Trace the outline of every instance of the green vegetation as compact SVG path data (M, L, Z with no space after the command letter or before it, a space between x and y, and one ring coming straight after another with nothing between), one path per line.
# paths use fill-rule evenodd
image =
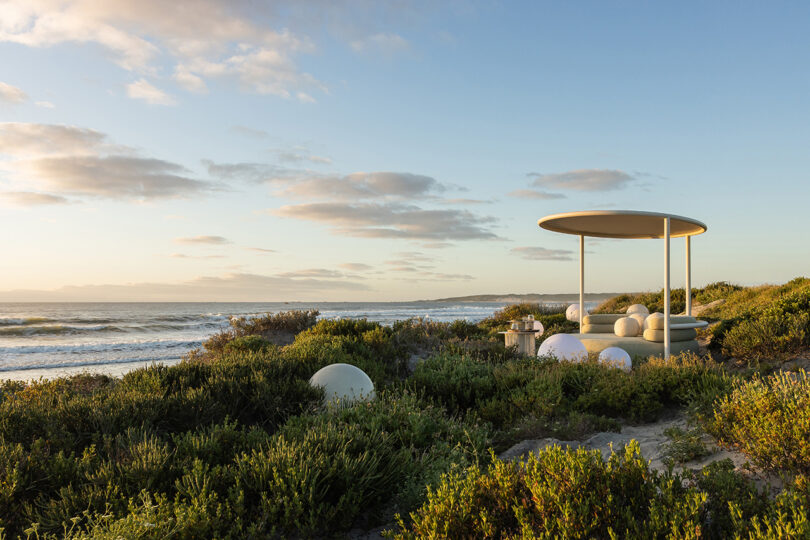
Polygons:
M718 323L710 330L715 359L692 356L637 361L629 374L591 361L576 364L519 355L497 333L512 319L531 314L545 326L545 336L575 330L561 309L534 304L511 305L478 324L407 319L389 327L365 320L317 320L317 312L290 312L247 320L237 319L177 366L139 369L119 379L88 375L31 383L0 383L0 528L7 537L74 538L263 538L341 536L353 528L395 527L394 537L741 538L810 538L810 381L804 372L766 374L766 370L809 349L810 280L799 278L784 285L754 288L716 283L695 291L696 303L725 299L704 317ZM572 439L635 422L651 421L676 411L686 411L694 428L670 431L669 464L688 463L706 454L704 428L723 446L741 451L757 466L785 478L785 488L773 497L727 461L680 473L652 471L635 444L620 450L605 462L598 452L549 448L523 462L501 462L494 453L522 439L548 437ZM376 399L332 409L322 405L322 393L307 382L319 368L339 361L362 368L376 384ZM659 310L660 293L612 298L601 310L618 311L634 302ZM726 369L730 357L761 367L758 375Z
M759 376L738 384L732 393L717 402L710 428L721 444L741 450L759 466L774 471L785 471L800 474L810 475L810 379L804 370L797 373L778 373L764 378Z

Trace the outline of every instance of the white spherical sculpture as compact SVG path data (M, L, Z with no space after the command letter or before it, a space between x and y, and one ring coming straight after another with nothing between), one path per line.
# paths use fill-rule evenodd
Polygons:
M639 327L639 336L642 332L643 334L644 325L645 319L646 321L647 316L639 313L634 313L629 316L629 317L633 319L638 323Z
M631 371L632 367L632 361L629 354L624 350L618 347L608 347L599 354L598 361L605 364L612 366L627 372Z
M568 306L566 310L566 319L573 322L579 322L579 318L580 306L577 302ZM588 315L587 309L583 313L583 317Z
M620 337L634 337L638 335L640 328L638 323L635 319L628 317L623 317L614 322L614 334Z
M535 332L535 336L536 338L541 336L542 335L544 331L544 327L540 321L535 320L534 322L533 320L533 329Z
M369 377L360 369L352 365L341 363L337 363L323 367L312 376L309 381L310 385L324 388L324 403L331 404L338 402L352 402L356 400L371 400L375 395L373 383Z
M638 313L638 314L649 315L649 311L647 307L641 304L633 304L627 308L626 315L630 315Z
M559 360L564 360L578 362L587 360L588 356L587 350L581 341L572 335L568 334L556 334L546 339L540 346L537 353L538 357L547 356L551 356L555 357Z

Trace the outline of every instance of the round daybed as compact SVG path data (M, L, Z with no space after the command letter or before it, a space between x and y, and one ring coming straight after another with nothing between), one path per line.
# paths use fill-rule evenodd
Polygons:
M590 353L597 353L608 347L620 347L633 356L663 355L666 359L673 353L688 351L698 352L697 340L679 338L687 334L672 335L678 331L698 328L706 325L704 321L672 320L670 310L670 239L674 237L685 237L686 249L686 317L691 317L691 237L705 232L708 228L702 222L689 218L670 214L638 211L606 210L573 212L550 215L537 221L541 228L555 232L579 236L579 305L584 307L584 245L586 236L602 238L631 239L664 239L664 310L660 333L650 333L650 340L646 331L643 336L622 337L606 332L585 333L584 309L579 310L580 339Z

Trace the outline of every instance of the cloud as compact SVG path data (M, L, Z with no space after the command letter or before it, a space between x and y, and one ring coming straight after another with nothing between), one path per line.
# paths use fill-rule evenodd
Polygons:
M429 249L445 249L453 246L453 244L448 242L429 242L422 244L423 247Z
M70 203L68 199L64 197L47 193L29 192L3 192L0 196L3 200L13 205L24 206L34 206L60 204L65 204Z
M296 151L289 151L277 150L276 153L277 158L282 162L289 163L304 163L306 162L316 164L331 164L332 160L328 157L318 156Z
M452 198L450 199L444 199L443 202L449 204L468 205L492 204L493 200L482 200L466 198Z
M204 301L231 302L312 300L321 301L329 294L370 290L366 283L343 279L321 279L305 277L286 277L245 273L230 273L222 276L205 276L178 283L144 283L67 286L52 290L24 290L0 291L0 301L8 302L31 301L49 302L66 301L117 301L122 302L145 301L161 302L180 301Z
M258 139L263 139L268 138L270 134L267 131L239 125L235 125L231 127L231 131L247 137Z
M266 254L274 253L278 252L276 250L254 247L248 247L244 249L248 250Z
M21 123L0 123L0 153L12 158L1 164L16 188L10 191L30 192L32 187L60 196L84 197L139 201L187 197L209 192L215 187L210 183L191 178L187 169L181 165L167 161L138 155L134 149L111 143L105 134L97 131L73 126Z
M15 104L25 102L28 98L27 94L22 89L0 81L0 102L14 103Z
M225 257L222 255L190 255L179 253L173 253L169 256L172 258L191 259L220 259Z
M314 268L316 269L306 269L289 272L280 273L278 276L284 278L339 278L344 277L343 273L337 270Z
M202 164L206 167L209 175L221 180L242 181L255 183L266 182L272 182L281 179L288 179L300 173L285 168L263 163L249 163L245 162L235 163L218 163L208 160L202 160Z
M161 90L152 85L144 79L140 79L126 86L127 94L130 98L145 101L150 104L157 105L176 105L176 100Z
M334 233L350 236L373 238L426 239L428 240L474 240L499 239L487 226L496 221L492 218L482 217L466 211L445 209L435 210L425 210L414 206L395 203L337 203L314 203L284 206L269 212L277 216L327 223L332 226Z
M338 265L339 267L350 271L357 272L366 272L374 269L372 266L362 263L343 263Z
M284 12L284 8L221 0L178 0L167 3L161 0L106 0L102 2L75 0L56 2L49 0L30 0L5 11L0 19L0 40L32 47L48 47L64 43L97 44L109 51L114 61L123 69L152 76L158 73L158 67L167 62L173 69L175 80L186 89L196 92L204 91L205 79L224 78L236 80L243 89L262 94L270 94L302 100L313 99L306 92L312 89L326 91L325 86L310 75L299 70L295 62L295 56L314 52L315 47L306 36L295 34L285 28L277 29L267 24L271 19L278 26L284 26L280 16L268 17L266 11Z
M427 198L436 193L445 191L447 188L432 177L408 173L392 172L358 172L342 176L323 176L311 175L295 179L287 184L278 194L282 196L307 199L320 198L348 200L369 199L382 199L409 200Z
M232 244L231 241L221 236L201 235L202 236L174 238L174 242L182 244L197 244L220 245Z
M35 105L42 108L46 108L51 109L55 108L55 106L52 102L46 101L39 101L35 102Z
M93 130L71 126L28 123L2 122L0 126L0 154L18 157L25 157L60 154L79 154L83 155L94 154L101 150L107 142L106 134Z
M516 247L511 249L511 252L527 260L541 260L564 261L569 261L573 259L573 251L562 249L550 249L542 247Z
M553 200L566 198L566 195L558 193L547 192L539 190L527 189L518 189L520 190L515 190L507 194L508 196L517 198L526 199Z
M635 177L623 171L602 169L582 169L559 173L547 174L530 172L526 175L533 179L532 184L537 187L577 191L607 191L625 188Z
M375 51L390 55L403 52L409 50L409 45L408 41L399 35L394 33L377 33L361 39L354 40L349 44L355 52L362 53Z

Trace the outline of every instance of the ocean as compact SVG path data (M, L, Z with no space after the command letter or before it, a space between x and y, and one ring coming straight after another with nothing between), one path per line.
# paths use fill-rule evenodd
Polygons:
M229 327L229 317L252 317L281 311L319 309L321 318L366 318L386 325L413 317L423 317L437 321L449 321L461 319L476 323L507 304L490 302L474 303L418 302L389 303L325 303L0 303L0 379L24 380L62 376L84 371L120 375L132 369L153 363L173 364L211 335Z

